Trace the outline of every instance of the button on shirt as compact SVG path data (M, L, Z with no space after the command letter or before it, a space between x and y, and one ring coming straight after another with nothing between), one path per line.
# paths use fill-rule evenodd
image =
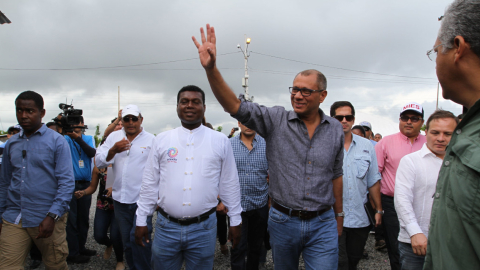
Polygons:
M128 204L132 204L138 201L142 181L142 177L145 166L152 144L154 136L143 129L134 139L131 143L131 147L129 150L118 153L109 161L105 161L108 155L108 151L112 148L115 143L122 140L123 138L127 139L124 129L123 129L110 134L104 144L99 147L95 156L95 161L98 168L103 168L107 167L111 164L113 164L114 183L112 189L112 198L121 203Z
M42 125L42 127L29 137L23 134L23 130L9 140L5 148L0 176L0 215L7 221L17 225L21 219L23 227L37 227L44 219L48 212L61 216L69 211L69 205L75 186L70 149L65 139L58 133Z
M268 163L266 157L266 142L261 136L255 135L253 142L253 147L250 151L241 139L241 135L239 135L230 139L237 168L240 182L241 194L241 204L243 211L248 211L258 209L266 205L268 201L268 185L266 179L268 175Z
M373 146L368 140L354 134L351 144L347 152L344 149L343 170L344 174L343 179L343 209L345 213L344 223L344 227L351 228L360 228L369 226L370 222L365 210L364 205L367 201L367 190L381 179L377 163L375 151Z
M414 140L413 144L411 144L410 139L400 132L395 134L384 137L381 141L376 144L375 148L379 170L382 176L381 185L381 193L394 198L395 182L396 172L398 168L401 158L408 154L412 153L421 149L426 142L426 136L419 134Z
M243 124L256 132L266 140L270 179L269 190L270 196L278 203L294 210L316 211L331 207L335 201L333 193L333 180L343 175L343 162L344 134L340 121L325 115L321 109L318 111L321 117L321 122L317 127L311 140L306 126L294 111L288 111L279 106L267 107L243 100L237 113L234 117Z
M428 229L430 221L430 217L438 174L442 163L442 159L438 157L424 144L421 150L415 152L407 155L401 159L396 175L394 204L400 223L400 232L398 238L400 242L411 243L410 237L421 232L428 238Z
M217 196L219 195L222 201L228 209L231 226L238 226L241 222L240 188L237 171L231 145L227 137L223 134L202 125L192 131L181 127L159 134L155 139L146 165L138 204L136 226L146 226L146 217L152 215L158 204L167 214L175 218L183 219L194 218L216 207L218 203Z

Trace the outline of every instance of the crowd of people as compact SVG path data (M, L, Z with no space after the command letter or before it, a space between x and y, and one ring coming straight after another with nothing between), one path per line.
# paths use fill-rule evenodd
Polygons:
M231 269L259 269L265 259L265 249L271 249L275 269L298 269L300 256L304 259L305 269L357 269L370 231L375 229L376 249L387 248L391 269L480 269L479 239L480 117L480 4L472 0L456 0L447 9L434 47L426 55L437 64L437 75L445 97L469 109L460 119L451 112L439 109L427 117L421 103L412 101L399 108L399 132L385 137L373 132L371 123L365 121L355 126L355 101L336 101L332 105L328 116L320 107L327 97L327 79L321 72L311 69L298 72L289 88L292 110L281 107L265 107L236 96L223 78L216 65L216 35L213 27L201 28L201 42L193 39L213 93L225 111L238 121L240 134L227 136L215 131L205 118L205 92L197 86L185 86L178 91L176 112L180 122L179 127L155 136L142 128L143 116L139 107L131 103L124 107L106 130L101 144L97 147L92 136L84 135L84 119L67 127L60 114L52 123L42 124L45 113L43 96L33 91L21 92L14 101L19 125L8 130L8 141L0 147L3 156L0 173L0 269L23 269L29 252L34 262L42 260L47 269L68 269L67 263L86 264L97 252L86 248L92 195L98 190L94 223L94 239L106 248L102 257L108 260L114 251L118 269L181 269L213 269L216 240L218 236L222 253L230 255ZM233 243L230 251L226 241Z

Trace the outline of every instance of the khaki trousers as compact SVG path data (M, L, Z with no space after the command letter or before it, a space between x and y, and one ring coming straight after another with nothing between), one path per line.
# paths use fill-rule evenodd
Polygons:
M25 262L33 241L42 253L42 258L46 269L53 270L69 270L65 259L68 255L68 245L66 239L66 224L68 213L62 216L55 224L54 230L51 236L47 238L35 239L39 233L38 227L26 228L22 228L21 222L16 225L3 220L3 224L0 236L0 269L5 270L24 270Z

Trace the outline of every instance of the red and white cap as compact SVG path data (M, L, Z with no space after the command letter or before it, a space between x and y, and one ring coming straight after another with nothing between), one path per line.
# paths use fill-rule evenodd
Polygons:
M422 105L419 104L415 102L410 102L406 104L402 107L402 109L400 115L407 111L411 111L421 115L423 118L424 116L424 111Z

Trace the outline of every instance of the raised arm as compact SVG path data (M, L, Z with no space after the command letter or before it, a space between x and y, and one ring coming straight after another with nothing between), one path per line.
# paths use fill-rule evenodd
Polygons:
M199 43L194 36L191 37L198 50L200 61L206 72L209 83L216 98L225 110L233 116L237 113L241 103L234 93L224 80L220 72L216 66L216 38L214 28L207 24L206 28L207 32L206 38L203 28L200 28L202 45Z

